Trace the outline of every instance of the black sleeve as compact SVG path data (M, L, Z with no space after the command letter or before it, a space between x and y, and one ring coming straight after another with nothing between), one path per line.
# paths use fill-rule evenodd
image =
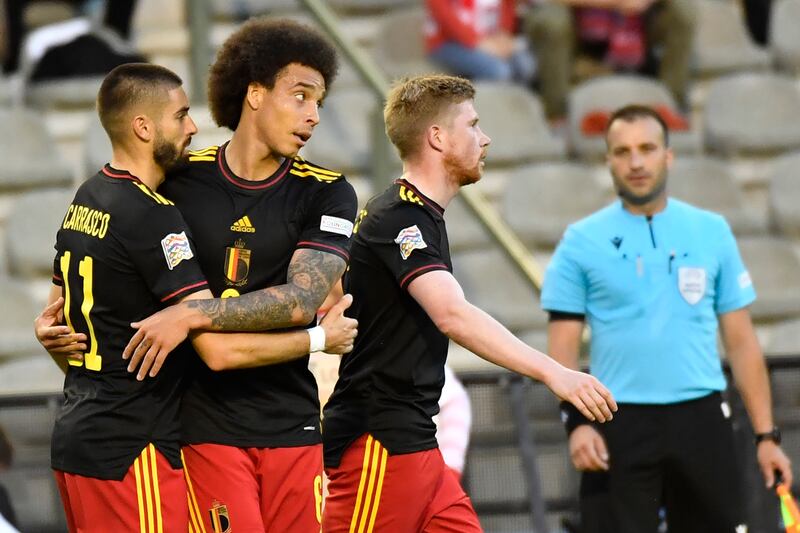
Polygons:
M194 292L208 288L206 281L199 264L189 230L178 209L174 206L154 205L147 210L147 216L136 232L126 237L127 242L123 243L133 260L137 269L141 273L152 293L165 304L169 305Z
M450 270L440 248L442 237L440 229L431 215L422 208L411 204L400 204L389 210L381 220L377 220L366 229L374 235L364 237L371 242L372 248L390 270L402 288L406 289L411 281L422 274L436 270Z
M332 253L342 257L345 261L349 261L350 240L357 208L357 200L353 187L343 178L332 183L322 186L313 195L308 206L304 224L298 241L297 248L308 248Z

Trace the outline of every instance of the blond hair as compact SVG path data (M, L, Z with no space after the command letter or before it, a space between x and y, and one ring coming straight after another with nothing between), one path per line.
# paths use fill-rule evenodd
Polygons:
M465 78L443 75L425 75L402 80L393 86L388 95L384 110L384 117L387 135L398 151L402 160L415 155L420 147L423 133L432 124L442 119L451 106L474 98L475 90L471 82Z

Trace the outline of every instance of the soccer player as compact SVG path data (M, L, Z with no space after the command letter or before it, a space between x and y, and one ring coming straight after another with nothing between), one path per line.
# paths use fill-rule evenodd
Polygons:
M235 131L229 143L190 153L188 168L171 177L161 190L180 208L197 241L198 258L214 294L225 298L219 302L192 301L169 309L141 323L131 345L132 359L142 359L142 368L157 367L166 352L191 330L303 328L313 324L317 310L345 269L356 204L354 191L341 174L309 162L298 156L319 121L318 109L337 72L336 50L317 32L305 26L284 20L252 19L227 39L210 70L209 104L216 123ZM321 509L322 455L319 402L316 383L306 357L277 365L239 372L215 373L204 367L196 368L182 406L184 454L192 491L192 504L206 531L228 522L236 532L318 531Z
M179 445L179 407L186 355L170 358L156 378L142 382L129 373L121 352L133 332L129 324L183 298L211 297L187 227L175 205L155 191L169 169L185 157L185 151L196 128L188 114L188 102L179 78L168 70L154 65L130 64L115 69L105 78L98 96L98 113L112 143L113 161L80 187L58 231L51 303L36 320L36 335L66 372L65 401L57 417L52 442L52 461L71 531L97 532L142 530L187 531L189 516ZM216 368L250 366L307 354L311 334L302 331L271 334L209 334L193 339L203 359ZM349 295L333 306L325 320L334 351L345 351L352 342L354 321L340 317L350 302Z
M549 350L562 364L577 368L581 334L586 319L592 328L591 368L621 403L618 417L600 428L567 405L562 406L573 464L583 472L580 495L583 531L593 533L656 533L660 506L664 506L670 531L705 533L746 531L738 455L735 450L730 407L720 393L727 387L717 348L718 327L734 377L756 433L757 458L767 486L773 485L776 470L791 484L790 462L780 447L780 435L772 417L768 374L748 310L756 295L728 223L720 216L668 197L668 172L673 160L666 125L658 114L647 107L630 105L613 112L606 130L607 162L619 200L568 227L547 270L541 301L551 318L548 329Z
M481 131L473 104L474 89L468 80L446 76L422 76L400 83L390 92L384 111L387 133L403 159L404 173L388 190L372 199L357 218L345 290L354 294L352 313L361 325L353 352L342 359L339 380L325 409L324 428L325 467L330 480L323 521L324 533L390 531L401 533L443 531L480 532L477 516L453 471L446 468L436 443L434 417L445 376L448 337L489 361L545 382L558 397L572 401L587 417L600 422L610 419L616 407L610 394L595 378L566 368L520 341L489 315L468 302L453 275L443 211L461 187L479 181L490 139Z

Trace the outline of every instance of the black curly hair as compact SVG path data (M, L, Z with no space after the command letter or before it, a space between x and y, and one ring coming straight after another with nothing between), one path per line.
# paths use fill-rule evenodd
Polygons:
M332 44L315 29L291 20L260 17L250 19L225 41L210 69L208 87L210 111L217 125L235 130L239 122L243 103L249 83L258 82L268 89L272 89L281 70L290 64L297 63L314 69L322 75L328 89L331 85L338 71L337 53Z

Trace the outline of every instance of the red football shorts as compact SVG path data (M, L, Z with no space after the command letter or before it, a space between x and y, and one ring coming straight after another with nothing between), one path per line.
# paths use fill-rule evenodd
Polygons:
M90 533L129 532L147 533L186 532L189 526L186 487L183 470L173 468L162 454L150 443L135 461L121 481L92 478L55 470L54 474L63 503L70 533Z
M198 444L183 447L183 453L190 499L190 515L195 533L319 533L322 501L322 445L279 448L243 448L214 444Z
M362 533L388 532L397 533L476 533L482 530L470 500L463 490L455 473L446 466L438 448L415 453L390 455L382 445L370 435L363 435L345 450L339 467L327 470L329 481L322 526L323 533L347 533L355 531Z

